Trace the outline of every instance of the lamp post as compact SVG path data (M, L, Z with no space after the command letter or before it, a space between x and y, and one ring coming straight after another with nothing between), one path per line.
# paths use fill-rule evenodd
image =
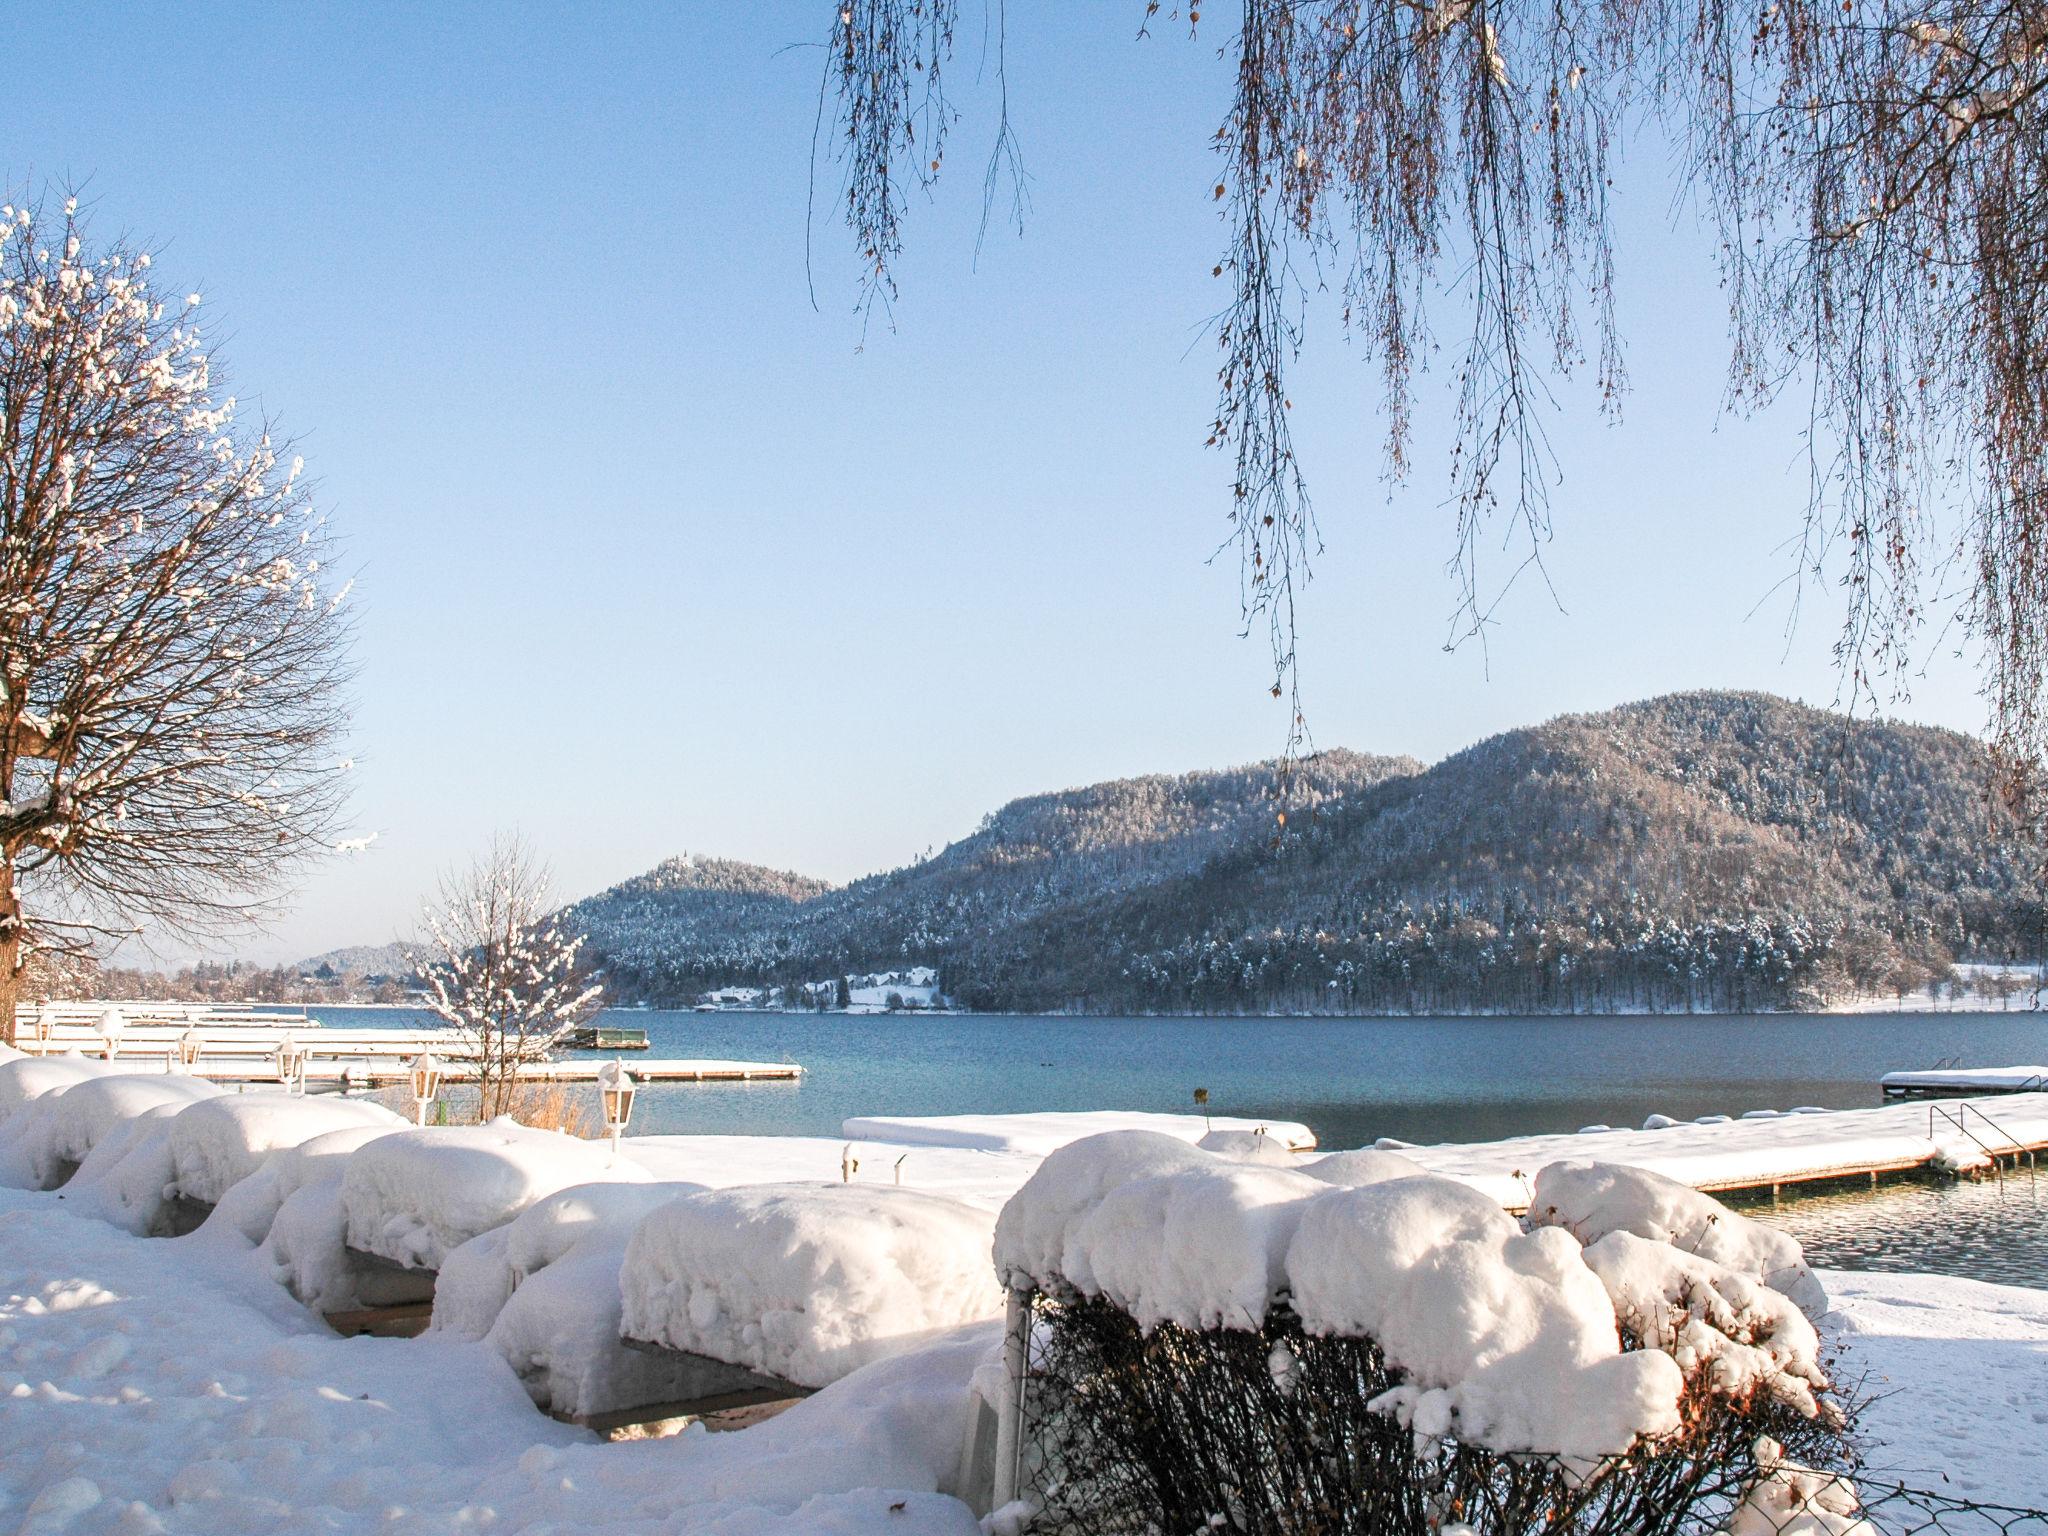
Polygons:
M441 1063L429 1052L422 1052L410 1065L410 1082L416 1106L416 1123L424 1128L429 1107L437 1096L442 1074Z
M100 1030L103 1060L112 1062L126 1028L126 1018L118 1007L109 1007L103 1013L100 1022Z
M278 1042L276 1053L279 1076L287 1092L293 1094L303 1094L307 1057L306 1048L288 1031Z
M203 1051L204 1037L195 1026L186 1030L179 1038L176 1048L177 1060L188 1073L194 1069Z
M613 1159L617 1157L622 1134L630 1118L637 1085L617 1059L600 1067L597 1076L604 1122L611 1139Z
M34 1026L34 1035L37 1042L39 1055L46 1055L53 1036L55 1021L55 1012L51 1004L46 1001L39 1006Z

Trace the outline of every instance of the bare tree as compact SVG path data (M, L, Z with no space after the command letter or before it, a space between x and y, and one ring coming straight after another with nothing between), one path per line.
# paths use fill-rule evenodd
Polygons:
M150 288L150 254L119 244L93 252L73 200L55 217L25 206L0 207L0 1031L12 1040L17 986L30 953L79 950L145 922L182 934L208 934L259 915L307 857L329 846L342 797L339 738L347 632L327 576L328 536L294 459L261 427L242 426L199 333L197 295L166 301Z
M478 1073L481 1118L486 1120L511 1112L518 1094L521 1065L544 1056L565 1030L591 1016L599 1007L603 988L584 974L577 961L585 936L570 933L548 903L549 874L519 837L502 834L466 868L446 876L425 917L426 934L438 957L424 967L432 1008L459 1036Z
M2048 753L2048 0L1239 0L1234 86L1215 139L1226 292L1213 324L1223 354L1211 443L1235 455L1230 525L1242 560L1244 618L1269 625L1276 697L1294 689L1294 604L1319 536L1291 435L1288 379L1313 294L1326 292L1381 374L1387 475L1407 477L1416 370L1445 324L1452 337L1450 489L1458 596L1452 638L1480 633L1506 584L1541 560L1558 466L1544 434L1552 382L1590 367L1604 408L1614 408L1627 384L1615 319L1610 163L1633 136L1682 146L1680 189L1714 224L1731 323L1730 402L1751 409L1798 389L1808 396L1810 489L1802 510L1801 581L1840 574L1848 594L1839 657L1852 700L1904 667L1930 619L1958 618L1980 643L2003 787L2025 802ZM954 113L944 89L958 0L833 0L826 84L836 102L845 214L862 256L862 307L891 298L907 190L936 178ZM1018 163L1005 107L989 175ZM1482 553L1504 553L1503 573L1481 572Z

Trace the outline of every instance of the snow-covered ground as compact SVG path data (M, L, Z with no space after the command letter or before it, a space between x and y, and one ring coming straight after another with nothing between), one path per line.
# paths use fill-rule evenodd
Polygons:
M68 1213L51 1195L0 1190L0 1529L32 1536L273 1535L277 1533L694 1532L757 1536L794 1531L972 1536L977 1525L962 1503L934 1491L956 1464L970 1377L993 1341L984 1327L873 1368L744 1433L607 1445L536 1413L510 1367L489 1347L450 1339L340 1339L249 1263L249 1253L207 1239L146 1240Z
M52 1195L0 1190L0 1527L32 1536L332 1532L818 1532L970 1535L977 1527L964 1506L936 1492L959 1449L959 1409L992 1340L989 1329L967 1330L930 1350L870 1368L767 1423L737 1434L606 1445L535 1413L510 1368L489 1348L450 1339L342 1339L325 1330L236 1251L204 1237L149 1241L68 1213ZM2048 1292L1926 1276L1828 1273L1822 1277L1836 1303L1837 1374L1875 1396L1862 1421L1882 1471L1986 1501L2048 1508L2048 1460L2037 1453L2048 1415Z
M1889 991L1833 1001L1824 1011L1835 1013L2021 1011L2042 1006L2044 988L2048 988L2048 966L2036 963L1956 962L1954 982L1900 994Z
M1394 1408L1419 1426L1453 1422L1508 1449L1600 1450L1672 1420L1681 1352L1810 1404L1818 1341L1805 1317L1829 1306L1790 1243L1685 1185L1883 1153L1957 1152L1925 1137L1926 1105L1315 1158L1288 1151L1289 1133L1115 1116L878 1120L861 1128L894 1138L631 1137L620 1150L512 1125L415 1131L367 1108L338 1124L332 1101L208 1094L189 1081L6 1058L1 1050L0 1243L0 1530L46 1533L543 1530L973 1532L976 1522L952 1494L994 1370L997 1273L1072 1284L1143 1317L1253 1324L1280 1288L1317 1327L1371 1333L1414 1379ZM2027 1455L2048 1419L2048 1293L1910 1276L1828 1275L1833 1375L1865 1398L1876 1474L2002 1503L2048 1505L2048 1478ZM824 1389L795 1409L739 1434L606 1447L533 1411L604 1412L685 1359L625 1350L625 1333ZM340 1339L309 1308L358 1305L393 1262L439 1269L432 1330L420 1340ZM213 1216L188 1237L142 1238L173 1196ZM2048 1126L2048 1094L1998 1100L2000 1120ZM1634 1333L1675 1343L1623 1357L1613 1331L1624 1312ZM1711 1292L1710 1328L1687 1310ZM388 1261L364 1272L349 1246ZM1529 1228L1503 1212L1528 1201Z
M1988 1284L1946 1276L1823 1271L1820 1277L1833 1303L1830 1331L1840 1345L1834 1371L1839 1384L1868 1400L1859 1417L1876 1483L1887 1479L1988 1503L2048 1510L2048 1341L2048 1290Z

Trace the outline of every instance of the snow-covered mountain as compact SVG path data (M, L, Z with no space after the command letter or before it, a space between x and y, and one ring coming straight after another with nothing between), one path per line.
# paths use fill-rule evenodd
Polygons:
M2002 957L2034 942L2040 912L2025 857L1988 793L1982 745L1955 732L1857 721L1758 693L1679 694L1500 734L1428 768L1412 760L1333 751L1285 781L1275 765L1123 780L1015 800L932 858L843 887L724 860L675 860L575 906L617 995L681 1003L718 984L782 984L915 964L937 966L945 993L971 1007L1092 1009L1746 1007L1810 1004L1854 991L1924 985L1957 958Z

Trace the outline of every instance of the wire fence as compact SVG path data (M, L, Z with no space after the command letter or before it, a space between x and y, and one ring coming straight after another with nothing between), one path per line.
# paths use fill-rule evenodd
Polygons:
M1039 1294L1029 1302L1019 1488L1037 1512L1028 1528L1036 1536L1451 1536L1923 1536L2048 1536L2048 1512L1979 1502L1890 1477L1863 1461L1846 1423L1810 1418L1762 1393L1740 1400L1689 1390L1680 1432L1617 1457L1582 1460L1496 1452L1448 1438L1421 1436L1371 1404L1402 1381L1370 1338L1308 1337L1287 1307L1277 1304L1261 1329L1144 1328L1109 1302Z

